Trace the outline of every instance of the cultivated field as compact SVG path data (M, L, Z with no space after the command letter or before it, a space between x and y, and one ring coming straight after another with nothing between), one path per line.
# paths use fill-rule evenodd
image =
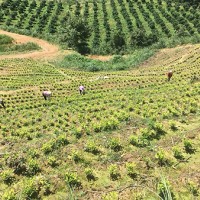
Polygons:
M169 38L174 42L185 40L196 41L199 36L200 30L200 22L199 3L194 0L187 1L177 0L97 0L88 1L86 0L72 1L24 0L4 0L0 6L0 26L6 29L43 38L47 39L55 43L56 42L66 47L70 42L70 38L67 38L68 33L72 31L68 24L68 19L75 18L74 23L82 18L83 27L88 26L90 34L87 43L92 54L112 54L118 52L129 52L134 49L140 47L148 46L162 40L161 45ZM72 39L73 42L77 41Z
M160 200L196 200L200 199L200 52L200 44L194 44L200 42L200 6L197 0L184 1L180 0L95 0L86 1L15 0L0 0L0 32L0 96L5 104L5 109L0 103L0 200L130 200ZM44 100L42 93L45 89L52 91L52 97L48 100ZM86 94L80 96L78 88L82 84L86 89ZM173 70L172 80L167 81L167 74L168 70ZM76 50L88 56L83 56L71 50ZM41 38L53 42L51 44Z
M189 45L170 49L165 49L159 52L140 67L129 71L91 73L61 68L45 62L28 59L8 59L0 60L0 93L6 104L6 109L1 108L0 125L0 170L1 174L0 185L0 198L4 200L17 199L133 199L171 199L175 199L198 199L200 174L199 163L200 128L199 124L200 116L200 45ZM41 95L42 89L50 89L53 94L51 100L45 101ZM171 69L175 72L170 82L167 81L166 72ZM86 94L81 96L78 91L78 87L82 84L86 87Z

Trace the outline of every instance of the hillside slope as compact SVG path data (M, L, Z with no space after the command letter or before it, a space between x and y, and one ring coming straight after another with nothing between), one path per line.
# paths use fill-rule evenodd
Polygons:
M0 183L0 199L4 200L13 199L96 199L155 199L163 198L163 191L170 190L177 200L199 198L199 164L200 128L199 124L200 116L200 44L160 50L157 55L138 68L128 71L90 73L59 68L54 65L31 59L6 59L0 60L0 93L5 102L6 109L1 108L0 123L0 170L1 174ZM51 100L45 101L40 92L45 89L49 89L53 93ZM171 82L167 81L166 72L172 68L174 72ZM86 94L81 96L78 90L79 85L84 85L86 89Z
M115 54L121 52L126 53L139 47L143 47L151 45L161 40L161 44L165 43L170 37L174 41L183 40L186 44L188 41L199 41L200 33L199 12L200 4L196 2L192 1L153 0L122 0L82 1L52 1L26 0L22 1L8 0L3 0L0 6L0 26L12 31L37 36L61 44L66 48L74 40L73 36L77 34L72 34L72 29L76 33L76 29L73 29L68 19L73 18L74 23L82 19L82 27L88 27L91 34L89 38L83 38L89 47L91 54ZM73 37L67 37L71 34Z
M9 32L2 30L0 30L0 34L4 34L9 36L13 38L17 44L21 44L31 42L35 43L41 47L42 49L43 50L29 53L24 53L13 55L0 55L0 59L17 58L24 58L45 59L54 58L58 56L59 56L59 47L55 45L53 45L46 41L40 39L14 33Z

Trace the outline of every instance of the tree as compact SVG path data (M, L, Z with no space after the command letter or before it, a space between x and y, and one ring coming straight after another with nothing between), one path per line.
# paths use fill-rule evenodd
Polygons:
M77 51L82 54L84 54L89 53L88 40L90 36L90 32L91 32L87 24L84 20L79 17L80 18L70 17L69 17L66 22L65 21L62 25L60 33L61 33L61 39L60 37L61 42L66 44L69 47Z
M114 50L118 53L124 50L125 48L126 42L125 44L124 34L119 31L118 31L114 32L114 33L111 38L111 46L113 49Z

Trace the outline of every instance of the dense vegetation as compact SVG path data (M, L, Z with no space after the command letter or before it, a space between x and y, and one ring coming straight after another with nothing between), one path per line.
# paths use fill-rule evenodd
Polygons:
M0 88L1 96L5 101L6 109L1 108L0 123L0 199L4 200L27 199L102 199L106 200L129 199L187 199L199 198L199 150L200 140L199 135L200 103L200 45L177 48L168 52L158 54L159 60L150 60L148 65L131 71L113 72L100 72L96 73L76 71L63 68L58 68L53 65L36 61L23 59L0 60ZM45 101L41 95L41 91L45 88L50 89L53 95L51 100ZM167 81L166 72L170 69L174 69L174 74L171 81ZM82 84L86 87L86 94L81 96L78 91L78 86Z
M19 0L3 0L0 6L0 25L5 29L48 39L61 44L66 48L68 46L73 48L82 53L102 54L115 53L122 53L129 52L135 49L151 45L159 42L158 47L164 43L167 37L175 41L185 37L184 42L197 42L199 41L200 25L200 9L198 1L166 0L127 0L75 1ZM80 38L80 35L85 36Z
M53 62L54 65L64 68L69 68L79 70L95 72L98 71L113 71L120 70L131 69L138 66L140 64L146 60L150 57L154 55L156 51L152 49L147 48L143 48L145 49L136 50L133 54L125 56L117 55L113 56L112 59L111 59L107 61L103 61L92 59L89 58L84 56L77 53L73 53L64 57L63 59L59 59Z
M14 44L14 42L13 38L10 37L6 35L1 35L0 33L0 55L4 54L13 53L23 52L30 51L39 50L40 48L37 44L30 42L23 44Z

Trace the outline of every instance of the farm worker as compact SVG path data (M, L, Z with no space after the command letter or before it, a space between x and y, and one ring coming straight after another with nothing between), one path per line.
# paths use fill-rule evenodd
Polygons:
M2 98L0 98L0 105L4 106L2 107L5 108L5 106L4 102Z
M167 73L168 79L169 82L173 74L173 71L171 70Z
M48 97L49 98L50 98L52 93L50 92L52 91L44 90L42 93L43 96L46 101Z
M85 94L85 90L84 86L81 85L79 88L80 95L81 94Z

